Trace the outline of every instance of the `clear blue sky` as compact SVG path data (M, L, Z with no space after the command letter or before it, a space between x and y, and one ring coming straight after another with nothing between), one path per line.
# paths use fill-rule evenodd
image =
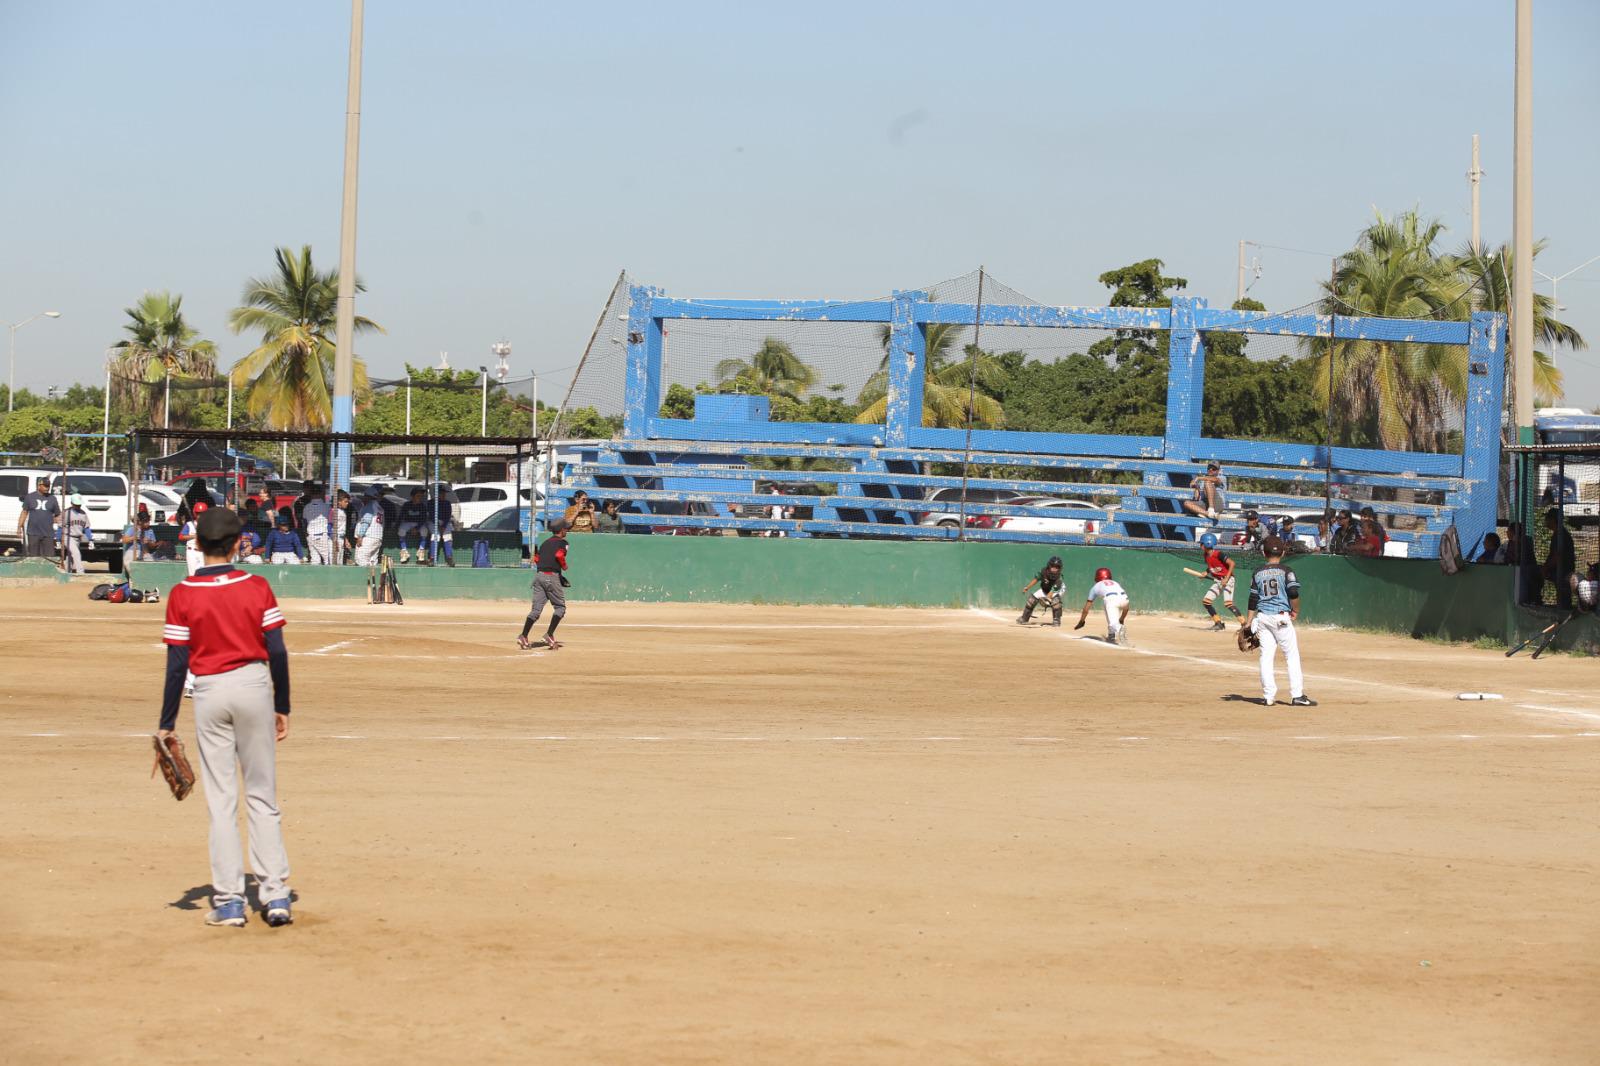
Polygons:
M1092 4L1032 3L560 4L376 0L367 11L359 270L370 290L359 307L390 331L362 345L375 377L449 350L457 367L487 362L490 342L509 338L514 376L574 364L617 270L684 296L867 296L960 274L983 262L997 278L1050 303L1101 303L1100 271L1155 255L1216 305L1232 300L1237 239L1329 252L1344 249L1372 212L1419 206L1449 223L1451 247L1467 238L1469 137L1483 134L1485 240L1509 238L1512 117L1512 0ZM192 321L233 361L251 346L223 325L246 277L269 271L273 246L311 242L322 265L336 265L348 6L340 0L283 0L270 4L0 0L0 320L61 309L19 332L19 387L95 380L127 306L148 288L181 291ZM1588 0L1536 0L1536 229L1551 240L1539 266L1556 274L1599 252L1600 5ZM1597 346L1563 362L1572 402L1600 406L1600 263L1560 286L1566 314ZM1277 309L1309 301L1325 259L1267 249L1255 295Z

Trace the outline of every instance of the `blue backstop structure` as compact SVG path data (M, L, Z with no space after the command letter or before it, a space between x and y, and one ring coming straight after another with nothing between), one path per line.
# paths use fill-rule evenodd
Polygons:
M1436 557L1441 536L1454 525L1462 545L1473 545L1495 526L1505 368L1506 320L1496 313L1473 313L1465 321L1412 320L1212 309L1200 298L1176 298L1170 308L943 302L916 290L868 301L679 300L645 285L627 289L623 432L568 471L564 494L585 486L592 495L624 502L623 524L630 530L731 530L784 535L1038 541L1173 548L1196 539L1204 528L1227 532L1244 524L1236 510L1214 520L1181 507L1208 461L1219 461L1233 482L1229 504L1292 513L1359 500L1391 524L1391 539L1412 556ZM1455 410L1450 446L1423 452L1209 437L1202 433L1207 342L1223 335L1279 338L1291 344L1354 342L1460 352L1462 377L1448 392ZM993 329L1088 330L1166 338L1167 402L1161 435L1126 435L924 426L923 395L928 379L927 331L942 324ZM693 419L662 417L668 330L682 323L787 324L852 323L886 333L887 402L883 420L872 424L770 421L763 397L701 395ZM933 490L965 488L1084 498L1096 504L1071 513L1094 521L1084 532L1033 532L921 524ZM984 503L984 515L1017 518L1040 512L1027 506ZM775 506L807 509L811 517L772 517ZM795 469L799 460L824 460L830 469ZM758 490L758 481L788 486L777 493Z

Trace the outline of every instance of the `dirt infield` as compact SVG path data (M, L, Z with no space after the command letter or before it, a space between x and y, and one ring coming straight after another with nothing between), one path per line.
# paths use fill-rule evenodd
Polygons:
M5 675L0 716L0 1042L6 1063L424 1062L679 1063L744 1062L1593 1063L1600 994L1599 665L1311 629L1301 631L1315 709L1257 707L1253 664L1197 619L1134 617L1130 650L980 612L574 604L560 653L515 651L516 604L361 605L287 602L296 704L293 735L280 749L280 789L299 908L292 928L206 929L205 805L176 803L146 773L161 670L160 607L92 605L74 588L0 590ZM1503 701L1458 703L1456 692L1487 690Z

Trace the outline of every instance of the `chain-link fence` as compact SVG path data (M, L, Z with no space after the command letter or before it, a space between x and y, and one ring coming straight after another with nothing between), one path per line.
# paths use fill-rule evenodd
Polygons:
M1570 609L1580 605L1574 601L1576 583L1588 577L1590 568L1600 562L1600 444L1590 444L1568 451L1539 446L1519 453L1525 473L1525 488L1513 510L1513 522L1492 534L1496 542L1478 549L1486 561L1504 562L1517 568L1516 588L1518 603Z

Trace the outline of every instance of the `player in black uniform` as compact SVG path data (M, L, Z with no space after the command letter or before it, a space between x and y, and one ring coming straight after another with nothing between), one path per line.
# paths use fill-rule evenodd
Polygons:
M566 612L564 589L569 583L565 577L568 543L564 536L569 524L562 518L550 523L550 534L536 549L534 562L536 573L532 588L532 604L517 642L519 647L525 650L541 644L551 650L556 650L563 646L555 638L555 632ZM528 636L547 603L552 607L552 617L546 633L540 642L529 641Z
M1061 597L1062 581L1062 561L1059 557L1051 556L1042 570L1024 587L1023 592L1028 595L1017 623L1027 625L1035 608L1046 604L1052 609L1053 621L1049 624L1060 627L1063 609Z

